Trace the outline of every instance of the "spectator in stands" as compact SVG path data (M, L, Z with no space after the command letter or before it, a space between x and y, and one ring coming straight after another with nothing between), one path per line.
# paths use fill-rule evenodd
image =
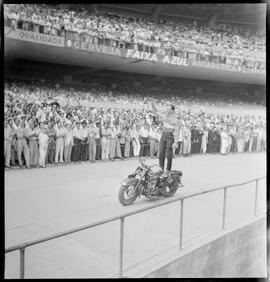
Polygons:
M39 127L35 127L34 122L34 120L30 120L29 124L28 133L28 139L29 153L30 163L30 167L35 167L38 165L39 155L38 140L38 136L40 132L40 128Z
M220 151L221 155L226 155L227 152L228 142L229 137L227 131L227 129L224 125L221 129L220 133L221 141Z
M55 145L56 131L54 127L54 124L52 120L50 120L47 125L46 132L49 138L48 143L48 145L46 157L46 163L50 163L50 164L54 163L55 151Z
M97 121L96 126L98 130L98 132L95 138L96 144L96 160L100 160L101 158L101 124L102 123L98 122Z
M157 150L157 146L156 131L156 125L153 123L150 128L149 132L148 136L149 135L150 151L150 157L153 158Z
M125 143L124 152L124 156L125 158L129 158L130 156L130 151L131 135L131 130L129 126L126 127Z
M82 148L82 136L81 127L81 123L80 121L76 121L75 124L75 128L73 129L74 145L72 148L71 156L71 160L74 162L76 162L80 161L80 159Z
M101 159L104 161L109 159L110 147L110 140L111 130L109 126L109 122L107 120L102 127L101 130Z
M22 169L23 167L22 156L22 152L24 157L26 167L29 168L30 168L29 157L29 148L27 144L27 135L28 137L25 121L23 120L21 120L18 127L15 131L16 140L17 140L16 144L17 152L17 156L19 163L19 165Z
M45 168L46 164L46 159L47 151L48 147L49 137L46 130L45 123L40 122L40 131L38 135L39 154L39 166Z
M89 147L88 138L88 134L87 121L83 119L81 131L82 137L82 147L80 159L82 161L86 161L88 159Z
M141 158L143 156L144 158L147 154L147 147L148 143L149 131L147 127L147 125L145 122L140 129L139 136L140 134L140 145L141 149L140 154Z
M183 156L186 157L190 155L191 145L191 137L190 122L188 121L186 121L183 128Z
M88 139L89 147L89 154L88 152L89 157L89 161L94 161L96 160L96 156L97 146L96 139L99 135L99 131L97 127L95 125L93 121L94 120L90 120L89 122L88 135L89 141Z
M11 156L12 152L11 152L14 139L15 135L15 129L13 126L13 119L9 118L5 121L4 134L4 149L5 163L5 167L10 168L10 164ZM12 164L15 164L15 160L14 158L14 163Z
M70 163L71 161L71 157L72 147L74 146L73 133L72 124L70 123L69 122L66 126L66 131L64 137L64 160L66 163Z
M111 127L110 142L110 151L109 158L112 160L114 160L116 151L116 141L117 135L118 133L116 128L114 124L113 123Z
M58 120L55 126L56 135L56 139L55 156L55 162L57 165L58 161L61 163L65 162L64 161L63 159L64 153L64 138L66 133L65 128L64 128L61 120Z
M140 152L140 140L139 129L139 125L137 125L134 123L132 127L133 127L131 133L132 142L133 152L134 157L138 157Z

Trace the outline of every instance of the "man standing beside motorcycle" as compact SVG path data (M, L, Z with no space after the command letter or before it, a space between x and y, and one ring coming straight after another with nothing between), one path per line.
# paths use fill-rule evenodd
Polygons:
M174 105L171 105L167 113L163 114L159 113L158 112L152 101L152 103L151 103L153 111L160 116L163 122L163 129L161 137L159 144L159 164L160 168L164 171L165 156L167 158L167 162L166 171L171 171L172 163L173 151L173 147L177 147L177 145L179 126L177 116L175 113L175 109Z

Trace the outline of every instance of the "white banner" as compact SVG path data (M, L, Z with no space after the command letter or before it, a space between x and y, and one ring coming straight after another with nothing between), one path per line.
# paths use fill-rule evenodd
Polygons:
M64 38L56 36L48 35L46 34L36 33L24 30L16 29L5 27L5 36L9 38L20 40L42 44L60 47L64 47Z

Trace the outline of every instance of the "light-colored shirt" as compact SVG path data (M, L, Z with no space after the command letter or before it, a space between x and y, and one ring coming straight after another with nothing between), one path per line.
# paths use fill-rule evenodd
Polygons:
M143 127L140 129L139 135L144 138L148 138L149 134L149 133L148 129L147 129Z
M175 127L177 124L177 116L173 113L169 113L163 116L164 120L163 121L165 130L166 128L171 129L175 129Z
M64 139L65 146L69 146L67 145L71 144L73 145L73 131L71 128L70 130L66 129L66 133Z
M89 127L88 130L88 134L89 138L99 138L99 129L97 127L93 126L94 127Z
M8 140L12 141L13 138L15 133L15 128L8 126L9 127L5 128L4 133L4 137L7 141Z
M183 140L183 129L181 126L179 129L178 138L178 142L182 142Z
M40 132L38 136L38 142L40 146L44 146L45 144L45 147L48 143L49 137L46 133Z
M85 128L81 128L81 135L83 139L88 137L88 129L86 126Z
M139 131L138 133L137 129L133 129L131 132L131 137L135 139L135 140L139 140Z
M115 127L112 127L111 129L111 133L110 138L115 138L118 134L118 132Z
M60 137L64 137L65 133L65 128L61 127L60 129L57 125L55 128L56 132L56 137L59 138Z
M111 129L109 128L102 127L101 129L101 133L102 137L106 137L109 138L111 134Z
M34 128L35 129L28 128L27 131L27 135L29 140L37 140L37 139L39 132Z
M73 130L73 136L78 139L82 139L82 135L81 128L78 129L76 126Z
M183 133L183 137L186 139L190 139L191 137L191 130L188 128L184 128Z
M150 134L148 134L150 138L156 139L156 130L155 130L151 128L150 127L149 133Z
M27 129L23 127L21 127L19 126L15 131L16 137L19 139L25 138L25 137L27 134Z

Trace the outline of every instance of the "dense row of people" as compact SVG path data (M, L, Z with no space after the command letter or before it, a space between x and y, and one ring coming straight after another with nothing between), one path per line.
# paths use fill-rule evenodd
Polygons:
M23 83L6 83L5 91L5 167L18 164L21 166L32 167L38 166L45 167L47 163L55 163L105 160L119 158L125 158L143 156L156 157L159 153L158 146L162 131L163 123L160 117L153 112L150 106L146 109L112 108L98 107L91 105L95 99L91 92L81 91L76 94L83 99L74 99L77 103L70 97L77 91L64 89L59 86L49 89ZM243 116L215 114L201 111L197 112L183 110L177 111L179 132L177 139L178 146L174 148L174 153L186 156L190 154L220 153L249 152L266 150L266 121L264 117L247 115ZM117 99L111 94L105 98L99 97L104 105L112 99ZM144 99L137 97L137 103ZM167 99L163 97L165 105ZM83 100L90 103L83 104Z
M11 117L5 121L5 166L8 168L15 165L30 167L45 167L47 163L52 164L88 161L121 159L126 158L142 156L157 157L159 154L159 145L162 129L162 124L158 125L154 123L145 123L141 126L135 124L131 127L124 127L116 123L105 122L102 126L100 122L88 121L78 121L73 124L64 122L58 120L55 124L51 121L47 122L40 122L36 119L31 119L27 121L24 116L14 121ZM223 154L239 152L257 152L266 150L266 139L265 128L256 125L255 128L234 126L213 126L209 128L190 125L190 122L180 122L180 126L179 135L177 141L177 147L173 149L175 155L189 156L191 154L219 153Z
M24 4L11 4L5 6L4 16L6 25L21 29L57 36L65 37L71 39L97 44L103 44L115 47L120 47L164 55L168 54L174 56L191 59L199 61L205 61L239 66L246 69L252 69L265 70L265 34L251 31L243 28L227 25L224 27L214 28L204 25L182 23L174 24L162 21L157 24L145 19L132 17L128 17L105 13L98 13L89 11L83 8L80 11L60 8L56 6Z

